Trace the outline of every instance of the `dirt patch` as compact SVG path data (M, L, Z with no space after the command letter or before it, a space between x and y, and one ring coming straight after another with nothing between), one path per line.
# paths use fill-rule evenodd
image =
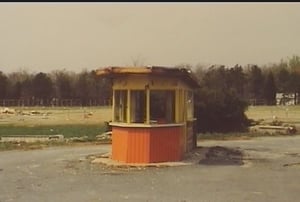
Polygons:
M218 146L213 146L215 147L210 147L204 157L204 158L199 161L199 164L210 165L243 165L243 153L240 151L236 149L229 148Z
M300 153L285 153L285 155L286 155L294 157L300 157Z
M295 162L297 163L290 163L282 165L285 167L290 166L300 166L300 162Z

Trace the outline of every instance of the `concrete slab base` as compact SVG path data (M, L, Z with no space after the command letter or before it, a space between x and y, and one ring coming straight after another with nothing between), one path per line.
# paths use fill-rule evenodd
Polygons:
M109 154L104 154L100 156L98 156L90 162L94 164L100 163L98 164L103 164L108 166L117 167L167 167L182 166L191 165L194 163L190 162L170 162L152 163L125 163L116 161L112 159L111 158L110 154L108 153Z

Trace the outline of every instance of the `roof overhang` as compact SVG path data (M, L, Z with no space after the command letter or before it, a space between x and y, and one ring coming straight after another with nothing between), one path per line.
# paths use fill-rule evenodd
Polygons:
M153 66L130 67L121 67L111 66L109 67L101 68L96 71L96 75L104 77L110 77L112 78L123 75L138 74L163 76L176 77L183 80L185 82L193 88L195 88L199 87L198 81L197 79L190 69L184 68L171 67Z

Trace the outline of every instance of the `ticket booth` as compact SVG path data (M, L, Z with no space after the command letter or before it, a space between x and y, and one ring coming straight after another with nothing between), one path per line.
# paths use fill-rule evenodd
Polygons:
M112 67L102 68L97 71L97 76L104 76L111 79L113 91L112 120L110 124L112 128L112 159L120 162L129 163L151 163L177 161L181 161L185 153L196 147L196 137L193 129L193 125L195 120L194 115L193 89L198 87L197 80L189 69L183 68L174 68L154 66L148 66L146 67Z

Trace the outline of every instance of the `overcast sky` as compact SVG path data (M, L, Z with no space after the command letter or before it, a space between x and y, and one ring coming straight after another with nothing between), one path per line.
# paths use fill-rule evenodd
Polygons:
M203 3L196 3L0 3L0 71L8 72L26 69L34 72L39 71L48 72L59 69L65 69L78 72L84 69L91 70L106 66L121 66L132 65L135 60L144 65L158 65L173 66L181 63L198 64L222 64L229 66L236 64L244 65L249 64L256 64L260 65L279 62L283 58L300 55L300 3Z

